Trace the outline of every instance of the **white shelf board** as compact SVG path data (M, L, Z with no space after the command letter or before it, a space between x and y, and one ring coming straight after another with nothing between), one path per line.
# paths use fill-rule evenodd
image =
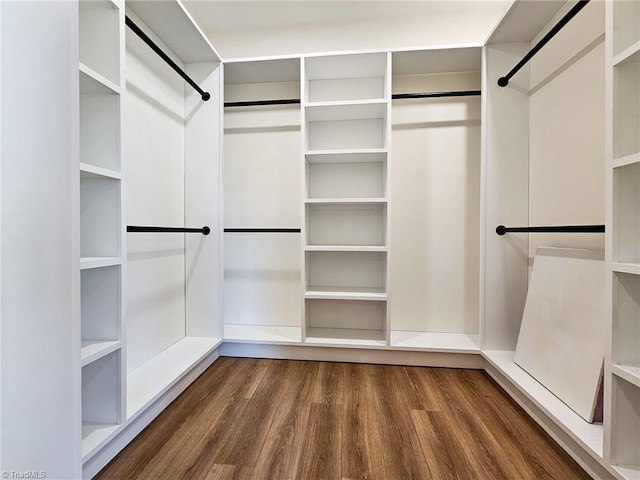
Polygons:
M242 84L292 82L300 82L300 58L281 58L283 59L271 60L237 61L225 61L224 70L224 79L225 85Z
M445 73L481 71L482 46L475 46L474 47L454 48L439 48L397 52L392 53L392 73L394 76L399 75L425 75Z
M342 102L324 102L305 105L305 116L307 122L338 121L368 119L379 119L386 118L387 112L388 102L383 100L378 100L374 101Z
M221 344L221 339L217 338L193 337L185 337L127 375L127 417L128 421L142 411L165 392L197 364Z
M626 63L636 63L640 62L640 40L617 55L613 59L613 63L614 67Z
M547 0L545 1L514 1L503 17L490 34L485 44L508 43L523 42L528 43L546 26L566 3L566 0Z
M122 264L122 257L82 257L80 260L80 268L81 270L111 266L118 265Z
M478 334L455 333L430 332L408 331L397 331L391 330L390 335L390 344L392 348L447 353L480 353L480 342Z
M626 263L622 263L614 262L612 265L612 270L615 272L626 273L631 274L640 275L640 264Z
M341 100L304 102L304 107L309 111L316 108L351 107L374 105L381 105L385 107L387 106L388 102L385 98L381 97L364 99L354 100Z
M121 348L121 341L81 341L81 365L82 367L107 355L120 348Z
M616 466L614 465L613 467L618 474L626 480L640 480L640 469L635 469L626 467Z
M618 158L614 158L612 161L612 168L622 167L635 164L640 163L640 153L636 153L628 155Z
M83 424L82 429L82 455L83 463L88 457L92 456L94 452L101 448L105 443L109 441L114 434L119 430L120 425L114 424Z
M83 63L79 63L80 81L80 95L93 94L120 94L121 90L119 86Z
M387 252L388 248L385 246L354 246L332 245L308 245L305 247L305 251L310 252Z
M350 347L354 346L363 347L386 347L386 342L384 338L384 332L380 330L339 329L310 327L306 329L306 337L305 342L306 344Z
M144 22L185 64L194 63L219 62L221 58L206 36L179 0L156 1L140 0L127 0L126 5L134 11Z
M305 204L331 204L335 205L346 204L355 204L372 205L385 204L389 201L385 198L310 198L305 200Z
M355 300L364 301L387 301L387 294L382 288L371 288L323 287L308 287L304 295L305 299Z
M305 159L311 164L353 163L384 163L387 159L387 154L388 150L383 148L377 149L365 149L343 150L327 150L305 151Z
M225 342L250 342L288 344L294 343L295 344L301 343L302 339L301 327L283 326L247 325L233 324L224 324L223 329L223 338Z
M640 388L640 366L633 366L627 365L613 364L611 367L612 373L630 383Z
M588 423L524 370L514 362L514 351L483 350L482 355L492 366L509 379L524 395L547 415L574 440L593 456L599 460L603 459L603 441L604 433L602 425Z
M93 165L88 163L80 162L80 171L81 177L101 177L114 179L118 180L122 180L122 175L120 172L113 170Z

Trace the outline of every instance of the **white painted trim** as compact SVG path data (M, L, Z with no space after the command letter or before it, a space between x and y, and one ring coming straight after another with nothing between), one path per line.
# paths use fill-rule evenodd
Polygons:
M318 361L379 364L457 368L482 369L485 362L479 354L471 354L405 351L381 349L371 349L352 347L336 348L332 346L292 345L277 345L234 343L223 343L220 348L220 356L239 357Z

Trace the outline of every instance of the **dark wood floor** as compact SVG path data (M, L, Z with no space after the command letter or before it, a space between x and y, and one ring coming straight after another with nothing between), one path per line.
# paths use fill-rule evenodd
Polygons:
M515 480L538 479L588 479L588 475L541 430L483 371L295 361L220 358L98 475L97 479L285 480L289 479L320 480L501 479Z

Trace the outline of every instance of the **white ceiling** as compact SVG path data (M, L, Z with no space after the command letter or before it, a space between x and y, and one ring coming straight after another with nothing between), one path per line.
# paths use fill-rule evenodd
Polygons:
M359 0L307 0L285 1L263 0L183 0L184 4L196 21L209 35L215 32L274 29L302 26L332 25L382 21L401 18L413 18L417 16L436 15L477 12L501 14L512 0L389 0L381 1Z

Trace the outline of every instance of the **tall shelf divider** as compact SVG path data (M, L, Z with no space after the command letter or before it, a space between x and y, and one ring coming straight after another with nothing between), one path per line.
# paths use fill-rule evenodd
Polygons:
M605 372L605 389L607 402L605 406L605 457L622 479L640 479L640 452L637 447L640 436L640 133L640 3L615 0L607 3L607 171L606 243L607 289L606 296L610 314L610 334Z
M309 344L348 345L383 347L388 346L388 292L387 275L389 227L389 184L388 165L390 134L390 53L375 53L304 57L302 65L303 154L304 246L304 296L303 323L304 341Z
M78 168L80 188L80 271L81 351L82 457L84 461L100 449L113 436L124 419L126 391L125 370L125 351L123 337L123 253L124 249L123 206L122 130L123 48L124 11L121 3L109 0L96 1L79 1L79 64L78 68L80 95L80 162Z

